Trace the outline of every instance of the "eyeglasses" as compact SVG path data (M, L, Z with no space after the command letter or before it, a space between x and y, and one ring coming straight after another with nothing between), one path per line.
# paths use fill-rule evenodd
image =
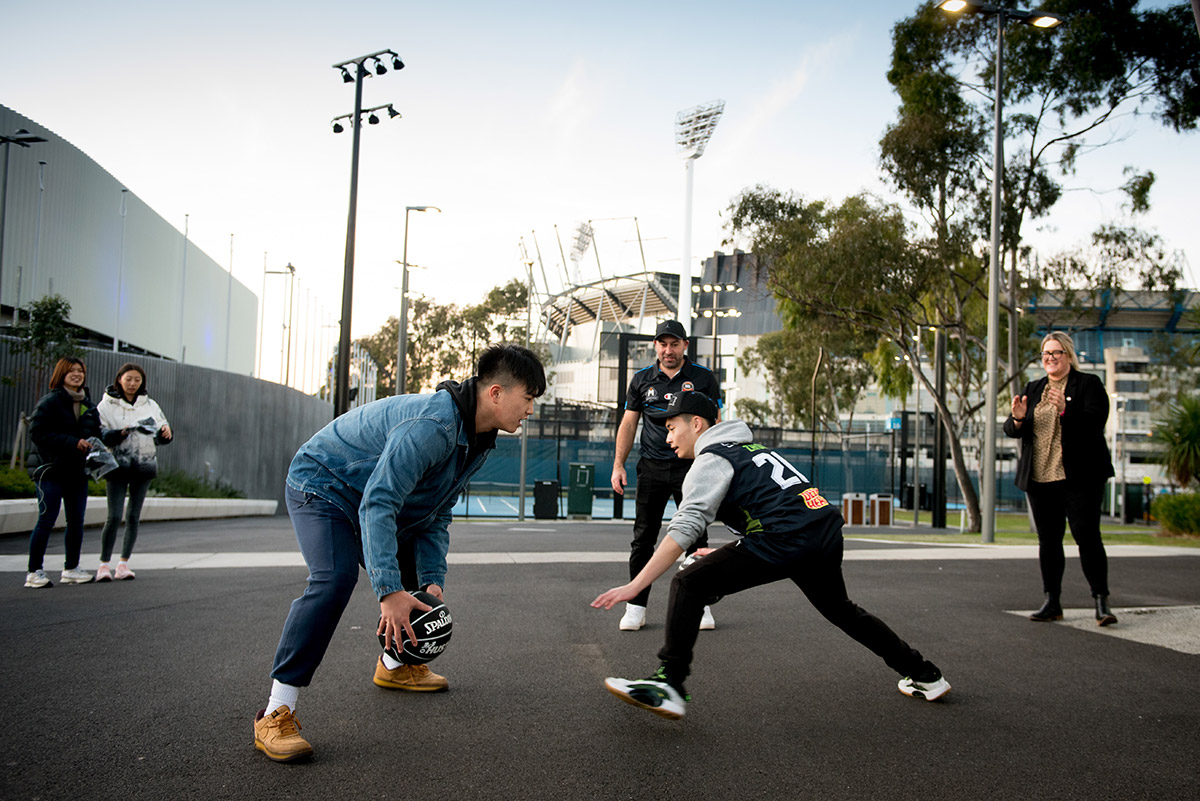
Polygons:
M1052 351L1042 351L1041 354L1042 359L1050 359L1057 360L1063 357L1066 351L1062 350L1054 350Z

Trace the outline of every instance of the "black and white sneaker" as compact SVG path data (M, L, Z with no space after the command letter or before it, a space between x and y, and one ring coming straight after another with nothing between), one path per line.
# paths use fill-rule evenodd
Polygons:
M687 702L691 698L681 686L677 687L668 680L663 668L661 666L650 678L638 680L632 680L610 677L605 680L606 689L611 693L627 703L650 711L655 714L668 719L679 719L684 716Z
M934 701L948 693L951 689L951 685L946 681L938 669L934 668L929 674L918 679L911 677L905 677L898 682L898 690L907 696L923 699L929 701Z

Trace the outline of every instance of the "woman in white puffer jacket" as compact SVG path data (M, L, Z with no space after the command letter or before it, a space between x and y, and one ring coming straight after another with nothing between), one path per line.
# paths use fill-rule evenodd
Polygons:
M106 475L108 507L108 515L101 539L101 563L96 575L97 581L134 579L135 575L128 565L137 534L141 511L149 483L157 473L157 445L169 443L173 436L168 421L157 403L148 396L144 371L138 364L126 363L118 370L116 378L97 406L101 427L101 438L120 466ZM125 531L120 560L114 572L109 565L127 492L129 501L125 514Z

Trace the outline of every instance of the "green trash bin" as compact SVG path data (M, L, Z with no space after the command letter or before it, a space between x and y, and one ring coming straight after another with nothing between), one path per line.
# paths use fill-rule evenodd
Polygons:
M591 517L593 506L595 465L583 463L569 463L569 470L568 507L567 512L568 516L582 516Z

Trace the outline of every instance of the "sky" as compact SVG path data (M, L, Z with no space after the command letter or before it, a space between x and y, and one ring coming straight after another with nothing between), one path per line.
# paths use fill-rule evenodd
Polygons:
M726 111L694 173L693 264L724 246L723 213L740 190L760 184L835 201L863 190L894 199L878 167L878 141L899 105L886 80L893 24L916 8L915 0L869 0L853 4L796 1L563 3L522 0L441 4L361 0L352 5L254 0L196 3L132 0L119 4L50 0L6 7L0 38L0 102L71 141L182 232L226 268L232 263L233 275L257 294L263 292L264 270L296 265L298 304L315 324L336 321L340 307L350 183L351 133L332 134L330 119L353 111L354 91L330 65L390 47L407 67L365 80L363 106L392 103L403 117L363 128L361 138L353 324L355 337L372 333L398 311L406 206L434 205L443 211L409 215L410 290L444 303L477 303L491 287L525 276L520 243L543 262L534 268L538 290L560 291L568 277L571 242L578 223L592 219L604 276L640 271L639 229L648 269L678 272L683 235L684 167L672 143L676 112L721 98ZM1186 282L1195 287L1200 261L1193 188L1200 185L1197 134L1174 134L1144 117L1120 120L1106 135L1119 141L1085 158L1069 192L1049 219L1029 228L1027 240L1045 257L1080 243L1098 224L1120 218L1122 197L1113 191L1129 163L1157 173L1148 225L1191 264ZM268 275L263 310L265 329L280 330L282 280ZM582 281L601 277L591 251L581 266ZM564 271L555 228L569 259Z

